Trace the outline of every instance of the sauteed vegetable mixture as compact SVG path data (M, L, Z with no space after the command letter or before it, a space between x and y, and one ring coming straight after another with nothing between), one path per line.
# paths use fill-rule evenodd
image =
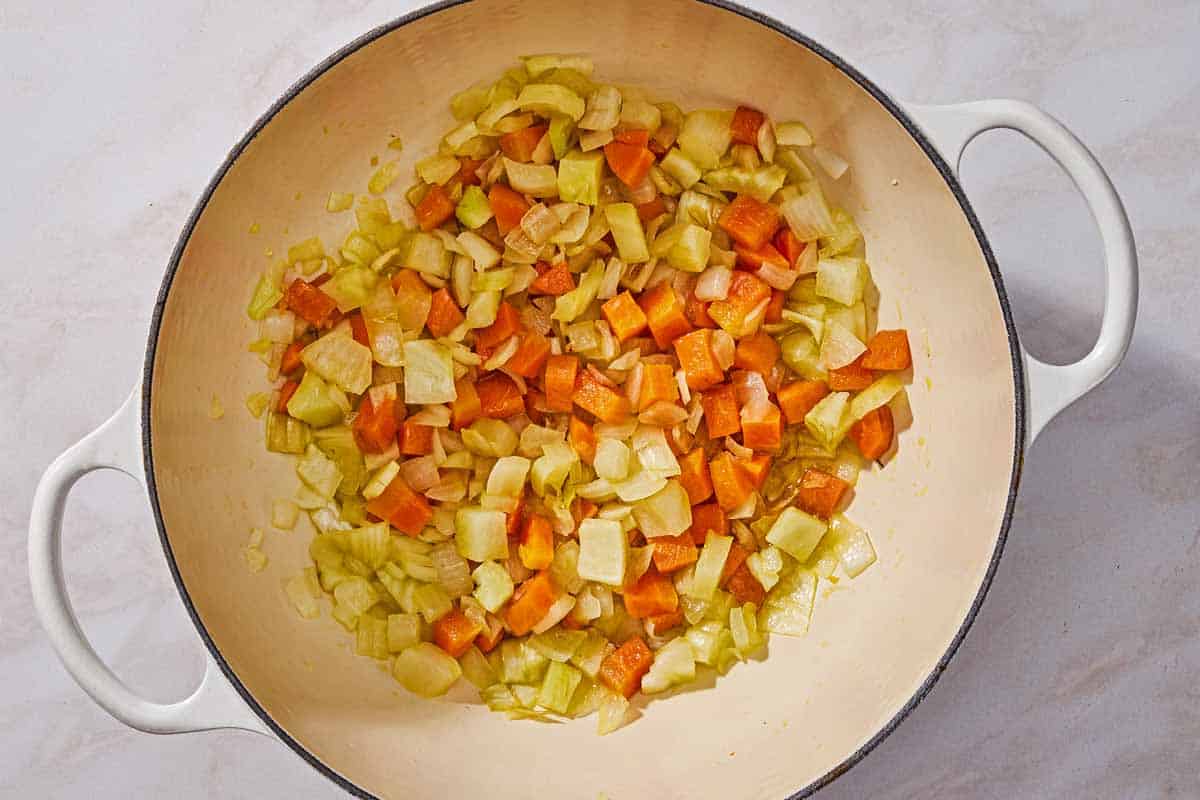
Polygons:
M273 390L250 396L250 411L265 415L267 449L294 455L301 485L294 498L275 501L272 523L290 530L302 509L317 529L309 550L315 566L285 582L285 592L301 615L315 618L330 594L333 618L355 636L356 653L389 663L395 680L417 694L437 697L465 676L490 708L518 718L598 714L601 734L621 726L633 695L659 693L692 681L703 667L724 673L762 648L769 633L804 635L820 582L856 577L876 559L869 536L843 514L860 471L889 454L896 437L892 408L912 364L905 330L874 330L877 300L858 227L821 189L847 172L844 160L817 144L801 122L774 122L755 108L683 110L637 89L602 83L586 56L540 55L451 98L456 125L416 167L416 182L401 196L399 159L379 165L363 195L330 194L328 211L354 214L353 228L331 253L317 237L300 243L260 279L248 309L262 336L250 346L268 364ZM266 564L258 532L246 557L259 570Z

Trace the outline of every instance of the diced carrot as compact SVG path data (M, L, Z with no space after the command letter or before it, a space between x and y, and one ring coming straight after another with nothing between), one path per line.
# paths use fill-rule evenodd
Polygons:
M731 593L738 604L754 603L756 607L761 607L766 595L764 588L750 570L744 562L730 577L725 588Z
M696 562L698 555L698 550L690 533L686 532L676 536L656 537L653 541L654 550L652 557L655 566L660 573L666 574Z
M508 607L505 617L508 626L514 635L521 636L529 632L546 614L557 600L559 592L549 571L542 570L518 586Z
M760 373L764 377L769 376L780 356L780 347L775 338L764 332L760 331L750 336L744 337L737 342L734 365L736 368Z
M639 218L645 223L650 221L658 217L666 212L666 205L661 195L646 203L638 204L636 207Z
M287 405L291 398L299 387L299 382L292 380L287 380L280 388L279 394L275 409L275 412L280 414L287 413Z
M774 205L763 203L748 195L739 195L724 209L717 223L739 244L756 250L768 242L779 227L780 213Z
M495 372L488 375L478 382L475 387L479 400L481 416L494 419L505 419L524 412L524 399L512 378L501 372Z
M635 636L624 643L602 661L599 672L599 679L605 686L627 698L631 697L639 690L642 678L649 671L654 659L653 653L641 637Z
M738 106L734 114L731 125L732 141L736 143L751 145L756 145L758 132L765 120L764 113L744 106Z
M409 419L404 421L400 427L399 436L399 447L401 454L418 456L433 453L433 445L434 427L418 424Z
M749 478L737 465L731 453L724 450L710 462L710 472L718 502L723 509L728 510L738 507L750 497L754 488Z
M512 511L506 512L506 519L507 537L512 538L517 537L521 532L525 515L525 501L524 490L523 488L521 494L518 498L516 507Z
M623 596L624 605L630 616L640 619L648 616L673 612L679 607L679 599L672 580L658 571L655 567L651 566L634 585L625 588Z
M780 290L772 290L772 295L768 305L764 319L765 323L773 323L782 321L783 317L782 313L786 299L786 293Z
M481 160L474 159L467 157L459 158L460 164L460 170L457 176L458 180L465 186L481 184L481 180L477 172L484 162Z
M356 311L347 317L351 327L352 337L358 343L366 347L370 347L370 340L368 330L364 319L361 313Z
M455 608L435 621L432 627L434 643L444 651L454 658L459 658L471 647L475 639L483 630L483 626L477 621L470 619L460 608Z
M755 419L742 419L743 446L760 451L773 451L778 449L782 442L782 416L778 407L773 404L767 404L761 416Z
M773 242L775 249L786 259L788 269L794 269L806 246L792 231L789 227L785 225L779 229L774 238Z
M713 301L708 308L708 314L717 324L736 337L741 334L746 318L765 300L769 301L771 294L771 288L759 278L745 271L735 270L732 274L728 295L725 300Z
M694 390L703 390L715 385L724 379L724 374L712 350L712 331L708 329L699 329L674 340L674 348L681 367L683 369L688 387Z
M627 290L607 300L600 309L620 343L641 334L647 328L647 319L630 292Z
M525 520L518 549L518 554L522 564L528 569L535 571L548 568L552 563L554 554L553 531L551 524L545 517L535 514L530 514Z
M688 496L690 504L694 506L707 500L714 493L705 453L702 447L697 447L678 459L681 472L679 479Z
M537 146L549 129L546 125L537 125L504 134L499 139L499 146L502 153L514 161L525 163L530 161Z
M654 162L654 154L644 145L627 144L620 141L613 141L604 146L605 157L611 171L624 183L631 188L637 188L646 178Z
M819 401L829 394L829 389L824 382L817 380L802 380L787 384L778 390L777 395L779 402L788 424L802 424L806 415Z
M912 366L911 353L906 329L877 331L868 344L868 348L862 359L862 366L874 370L894 371L907 369Z
M506 301L500 304L495 321L491 325L475 331L475 349L481 355L489 353L497 348L512 336L520 332L521 326L519 313L515 307Z
M501 642L504 637L505 633L503 622L498 618L489 613L485 619L485 626L482 632L476 637L475 642L476 646L484 653L490 653Z
M456 399L451 402L451 426L455 431L468 426L482 415L481 401L474 381L464 378L456 381Z
M334 299L314 285L297 278L286 289L284 300L288 308L307 322L318 328L328 327L337 311L337 305Z
M603 422L614 423L624 421L631 413L631 404L625 396L596 379L591 372L585 370L580 373L577 379L574 400L575 405L592 414Z
M546 394L546 401L549 408L554 411L567 412L571 411L574 403L573 394L579 367L579 357L574 355L563 354L549 356L546 362L543 381Z
M867 388L874 380L873 372L862 365L865 353L853 362L842 367L828 370L828 384L831 391L857 391Z
M708 390L701 395L700 400L704 413L704 419L709 437L713 439L738 433L741 429L741 424L736 392L732 384L725 383Z
M614 136L615 141L631 145L646 147L649 145L649 131L642 129L629 129L616 132Z
M672 612L645 617L644 623L649 634L653 636L661 636L668 631L680 626L684 624L685 617L681 607Z
M519 225L520 221L531 206L522 195L505 185L496 182L491 188L488 194L489 204L495 219L500 236L506 236L511 230Z
M688 322L693 326L697 328L714 328L718 327L708 314L709 301L703 301L697 298L693 292L688 295L685 305L685 315Z
M372 401L369 392L359 404L356 416L352 425L352 432L359 449L366 453L381 453L389 449L396 440L398 426L395 413L395 401L394 397L382 401L378 407Z
M674 403L678 401L678 386L674 376L674 372L669 364L650 363L643 365L642 381L638 401L638 412L642 411L657 402L664 401Z
M432 336L440 338L449 335L466 317L450 293L446 288L442 288L432 294L432 302L426 322L426 326Z
M455 204L443 187L438 185L432 185L415 208L415 216L422 231L428 232L440 226L453 216L456 208Z
M283 375L289 375L293 373L302 366L301 353L305 345L299 341L293 341L286 348L282 356L280 366L280 373Z
M519 335L518 349L506 363L505 367L512 372L527 378L534 378L540 373L550 354L550 340L533 330L523 330Z
M433 511L425 497L413 491L401 477L396 476L381 494L367 503L367 511L413 538L418 536L433 515Z
M703 546L709 531L721 536L729 535L730 528L729 521L724 510L719 503L714 501L692 507L692 525L690 532L694 542L698 546Z
M589 464L593 463L597 445L597 440L592 427L572 413L569 424L568 433L568 442L579 455L583 462Z
M737 258L737 266L745 270L754 271L762 267L764 263L773 265L785 269L791 268L784 255L778 251L772 243L768 242L757 248L751 248L735 243L734 247Z
M807 468L801 478L796 503L803 511L828 520L836 509L849 487L848 483L833 475L814 468Z
M765 453L757 453L749 459L739 459L735 461L737 467L756 489L761 489L768 475L773 457Z
M851 426L849 434L856 444L863 457L872 460L880 459L890 449L894 436L894 419L890 408L885 405L872 410Z
M750 554L751 553L736 542L732 543L723 567L719 582L720 587L725 586L733 574L743 565Z
M660 349L667 349L674 340L692 330L685 314L685 304L667 280L642 293L638 301L647 318L647 322L655 341Z
M553 265L540 262L535 267L539 274L530 285L528 290L531 295L548 295L557 296L575 289L575 281L567 263L563 262Z

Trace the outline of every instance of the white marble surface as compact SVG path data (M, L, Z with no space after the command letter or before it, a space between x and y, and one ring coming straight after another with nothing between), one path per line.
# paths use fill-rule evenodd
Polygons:
M896 96L935 103L1006 95L1031 100L1061 118L1092 146L1122 192L1135 227L1142 263L1142 315L1129 359L1110 381L1055 421L1030 453L1006 555L974 629L932 694L888 740L820 798L1200 797L1200 420L1200 279L1196 257L1200 209L1200 4L1186 0L1146 3L1031 0L803 3L755 2L863 67ZM185 216L228 148L292 81L344 41L413 7L409 2L211 2L47 3L8 0L0 5L0 153L4 153L0 314L0 437L8 457L0 461L0 543L0 795L14 797L335 797L336 789L282 746L246 733L156 737L124 729L77 690L51 652L32 616L26 575L25 530L34 483L51 459L117 408L140 370L148 320L162 271ZM1024 341L1040 356L1065 362L1084 353L1096 331L1102 294L1098 243L1082 202L1047 158L1013 134L988 134L974 145L964 161L964 181L997 251ZM66 565L77 608L100 651L131 684L162 700L183 695L200 676L201 649L172 587L148 512L131 480L101 473L85 479L69 502Z

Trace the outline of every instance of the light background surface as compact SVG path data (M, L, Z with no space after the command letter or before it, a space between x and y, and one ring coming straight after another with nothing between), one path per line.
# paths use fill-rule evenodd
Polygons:
M874 753L821 794L821 800L936 798L1155 798L1200 796L1200 326L1200 224L1200 3L1181 1L1151 3L922 0L800 3L766 0L753 3L861 67L895 97L933 103L1009 96L1034 102L1061 119L1093 148L1125 199L1139 246L1143 292L1137 333L1128 360L1108 382L1052 423L1030 453L1005 556L974 628L932 694ZM417 7L407 2L120 3L18 3L0 5L0 232L0 443L0 545L0 797L337 798L336 788L283 746L253 734L225 732L159 738L127 730L87 699L56 660L33 617L26 573L25 534L34 483L55 456L102 421L125 397L141 369L149 316L166 262L187 214L229 148L289 85L329 53L368 29ZM997 253L1023 340L1039 357L1063 363L1085 354L1096 333L1103 290L1098 239L1085 207L1057 166L1017 134L989 133L964 157L963 181ZM201 676L201 647L171 583L141 490L123 475L99 473L85 478L68 503L65 564L77 611L99 650L126 681L158 700L181 698Z

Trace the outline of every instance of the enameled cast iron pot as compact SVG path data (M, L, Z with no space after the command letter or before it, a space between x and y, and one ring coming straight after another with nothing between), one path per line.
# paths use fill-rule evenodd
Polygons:
M364 797L467 797L484 790L490 798L544 797L778 797L807 795L845 771L891 731L928 691L973 621L1001 554L1027 446L1051 417L1106 377L1121 360L1132 334L1136 303L1136 259L1128 220L1104 171L1074 136L1040 110L1008 100L929 108L899 103L845 62L781 23L716 0L479 0L438 4L374 30L312 70L261 118L222 165L186 224L169 264L152 322L142 383L115 416L53 463L38 486L30 527L30 570L38 615L70 673L93 698L123 723L156 733L235 727L277 737L342 787ZM518 54L586 51L608 81L646 86L686 107L756 105L778 120L797 118L852 165L833 195L860 223L883 298L879 327L905 326L913 336L916 379L908 392L914 420L889 468L862 475L854 511L877 545L880 561L843 591L822 592L807 638L771 637L769 658L740 667L709 688L649 703L637 723L598 739L593 720L558 726L515 723L488 711L467 688L434 702L406 694L371 660L352 656L345 633L329 620L305 622L284 601L279 582L307 564L305 536L273 537L267 572L252 576L239 556L251 524L266 525L270 497L290 496L296 479L289 460L265 453L261 423L238 410L215 422L206 416L213 392L233 407L262 384L262 364L244 353L256 330L243 309L262 262L263 239L245 234L251 221L268 231L317 232L335 242L344 222L322 211L329 190L364 185L368 158L392 133L403 136L406 169L448 128L451 93L507 67ZM1107 293L1099 341L1085 359L1067 366L1043 365L1020 347L996 262L955 174L960 153L973 136L991 128L1012 128L1032 138L1065 168L1089 204L1104 245ZM112 467L144 481L175 583L211 656L203 682L190 698L169 706L147 701L123 686L93 652L70 610L60 564L61 517L66 496L81 474Z

